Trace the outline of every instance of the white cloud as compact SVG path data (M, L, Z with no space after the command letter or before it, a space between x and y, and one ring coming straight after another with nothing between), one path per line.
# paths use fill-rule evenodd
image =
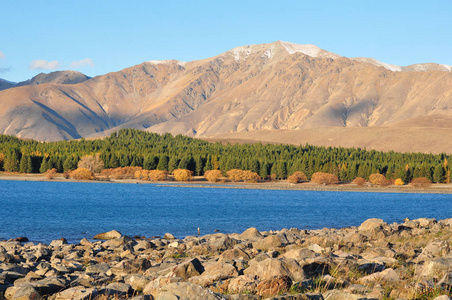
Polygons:
M4 53L2 52L0 52L0 59L4 59L5 57Z
M57 69L61 66L60 65L58 61L49 61L51 62L44 60L33 60L31 64L29 66L30 69L38 69L42 70L51 69Z
M94 64L92 60L93 59L87 58L77 61L73 61L71 64L71 67L78 67L87 66L94 67Z

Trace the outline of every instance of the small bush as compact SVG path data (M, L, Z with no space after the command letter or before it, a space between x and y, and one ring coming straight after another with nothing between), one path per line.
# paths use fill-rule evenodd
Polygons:
M400 178L397 178L394 182L395 185L400 186L404 185L404 181Z
M204 173L204 177L207 178L205 179L211 182L218 182L221 177L223 177L222 172L219 170L209 170Z
M69 179L70 177L70 173L71 172L67 171L63 173L63 177L66 179Z
M168 176L168 172L167 171L157 170L137 170L136 172L135 170L134 178L136 178L145 181L164 181L166 180Z
M419 177L421 178L415 178L411 181L411 185L417 188L427 188L431 186L431 181L428 179L424 177Z
M90 155L84 156L79 160L78 164L78 168L84 168L97 173L101 172L104 168L104 163L99 153L94 155Z
M374 185L381 185L381 182L385 180L386 180L385 176L381 174L371 174L369 177L369 182Z
M228 178L232 181L235 182L242 181L253 182L258 182L256 181L260 180L260 176L257 173L247 170L230 169L227 173Z
M357 185L359 187L365 186L364 185L366 181L365 179L361 177L359 177L355 178L352 182L352 183Z
M189 170L185 169L177 169L173 171L174 179L177 181L191 181L193 177L192 174L193 172Z
M305 181L307 181L307 179L306 175L302 172L297 171L292 174L292 175L288 177L288 182L293 183L299 183Z
M392 185L392 181L388 179L384 178L386 179L383 179L381 180L379 185L382 186L387 186Z
M135 176L137 171L141 171L143 167L117 167L119 168L115 168L105 169L101 171L101 175L104 176L108 178L119 179L126 179L139 178Z
M329 173L317 172L312 175L311 181L318 184L327 184L327 185L331 184L335 184L339 183L339 180L337 176L333 174Z
M55 168L51 168L53 169L48 169L44 174L46 178L50 180L54 179L57 173L57 169Z
M70 176L75 179L78 180L93 180L94 178L94 173L91 171L85 168L77 168L77 169L70 172Z

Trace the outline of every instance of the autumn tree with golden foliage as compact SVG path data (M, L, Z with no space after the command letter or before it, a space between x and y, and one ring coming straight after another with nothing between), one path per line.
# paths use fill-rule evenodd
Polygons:
M421 178L415 178L411 181L411 185L417 188L427 188L431 186L431 181L428 179L424 177L419 177Z
M173 171L173 173L174 179L177 181L191 181L193 177L192 175L193 173L192 171L185 169L177 169Z
M365 179L361 177L359 177L355 178L352 182L352 183L357 185L359 187L365 186L364 185L366 181Z
M290 175L287 179L289 183L300 183L304 181L307 181L307 177L303 172L297 171Z
M90 155L84 156L79 160L78 165L77 163L78 168L84 168L89 170L95 173L100 173L104 168L104 163L99 153L94 155Z
M327 184L327 185L331 184L335 184L339 183L339 180L337 176L333 174L329 173L317 172L313 174L311 178L311 181L318 184Z
M221 177L223 177L222 172L219 170L209 170L204 173L204 177L207 178L205 179L211 182L218 182Z
M70 172L70 177L77 180L92 180L95 178L93 172L85 168L77 168L77 169Z

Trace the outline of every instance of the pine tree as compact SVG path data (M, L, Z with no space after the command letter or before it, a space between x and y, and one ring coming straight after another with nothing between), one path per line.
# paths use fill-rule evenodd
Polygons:
M120 164L118 158L115 153L112 153L110 158L109 165L110 168L116 168L120 166Z
M28 172L27 171L27 158L30 156L26 155L22 155L21 160L20 158L19 171L21 173L30 173Z
M169 159L168 166L168 172L172 173L174 170L178 168L179 162L178 158L174 156L173 156Z
M4 163L4 167L5 171L12 172L17 172L19 171L20 157L20 153L18 149L13 147L5 158Z
M28 173L32 173L33 171L33 162L31 156L27 155L27 159L25 172Z
M44 155L44 157L41 164L40 169L39 168L40 173L43 173L47 171L48 167L47 159Z
M445 174L444 169L442 164L437 164L434 170L433 177L433 181L437 183L441 183L444 182L444 176Z
M157 170L161 170L166 171L168 170L168 157L166 155L162 155L161 157L160 155L159 161L157 166Z

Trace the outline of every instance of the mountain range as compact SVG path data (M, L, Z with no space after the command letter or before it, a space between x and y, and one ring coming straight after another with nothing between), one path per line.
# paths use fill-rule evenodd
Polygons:
M136 128L161 133L181 134L216 141L251 142L256 141L301 144L306 143L330 146L366 147L379 150L438 152L452 153L452 139L446 139L452 126L452 66L428 63L401 67L380 62L372 58L347 58L311 45L301 45L278 41L273 43L238 47L214 57L190 62L169 61L149 61L120 71L90 78L75 71L63 71L39 75L28 81L10 86L0 92L0 133L46 141L95 137L101 137L121 128Z

